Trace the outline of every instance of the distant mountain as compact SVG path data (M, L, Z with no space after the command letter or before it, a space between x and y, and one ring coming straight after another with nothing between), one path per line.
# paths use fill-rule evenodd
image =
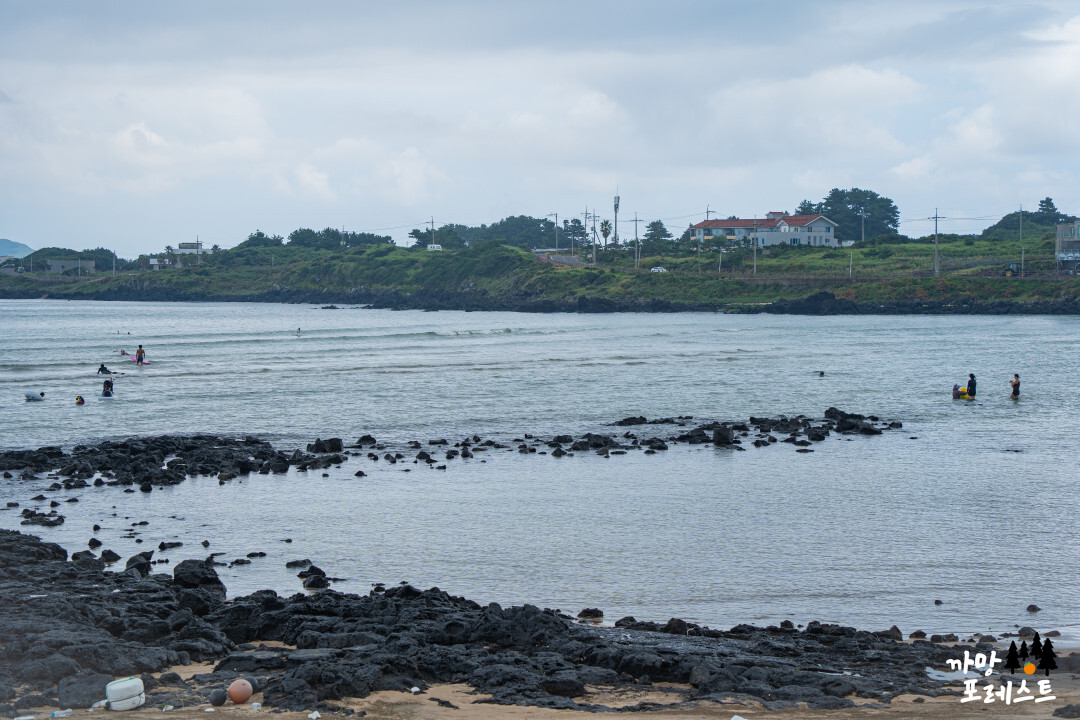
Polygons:
M0 238L0 256L13 256L17 258L21 258L35 251L27 245L6 239Z

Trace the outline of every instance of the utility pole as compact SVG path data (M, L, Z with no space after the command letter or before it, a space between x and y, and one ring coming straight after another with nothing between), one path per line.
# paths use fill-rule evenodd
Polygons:
M640 242L638 232L638 223L642 221L638 219L636 211L634 218L632 221L634 223L635 231L634 239L636 247L635 252L635 269L638 268L640 259Z
M706 215L706 221L710 220L709 215L711 214L715 214L715 211L711 211L709 206L711 205L707 204Z
M697 258L698 260L698 275L702 274L701 273L701 243L703 235L703 231L702 234L698 236Z
M753 244L754 251L753 258L753 273L756 277L756 265L757 253L758 239L754 237Z
M558 255L558 212L546 215L550 217L554 216L555 220L555 245L556 255Z
M1021 276L1023 279L1024 275L1025 266L1024 261L1024 249L1025 248L1021 247Z
M935 251L934 256L934 276L938 276L939 272L938 238L938 219L944 219L939 216L937 207L935 210L935 215L932 219L935 221L934 240Z
M861 208L860 214L861 218L861 245L865 247L865 209Z
M585 253L585 244L588 238L589 214L587 206L583 215L583 233L582 242L583 256ZM594 263L595 261L595 255L594 257Z
M853 251L851 251L849 259L849 281L852 277L853 269Z
M435 244L434 239L435 238L434 233L434 225L433 216L432 216L430 221L431 227L431 240L430 244L433 245Z
M1020 223L1019 227L1020 241L1022 244L1023 240L1023 228L1022 224L1023 220L1023 216L1022 203L1020 205Z
M596 221L597 215L594 213L591 214L592 224L592 260L595 265L597 258L596 254L597 250L598 238L596 227Z

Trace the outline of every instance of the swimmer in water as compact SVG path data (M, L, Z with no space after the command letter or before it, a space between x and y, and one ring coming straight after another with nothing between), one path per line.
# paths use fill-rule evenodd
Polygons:
M75 401L76 405L83 405L85 402L84 398L80 395L78 395Z

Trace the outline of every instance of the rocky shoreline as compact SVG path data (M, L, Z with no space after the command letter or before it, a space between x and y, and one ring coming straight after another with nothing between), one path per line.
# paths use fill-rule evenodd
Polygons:
M985 301L972 297L963 297L947 300L914 300L871 302L861 302L838 298L831 292L821 291L801 299L787 300L778 300L769 304L739 308L738 312L743 313L793 314L798 315L1073 315L1080 314L1080 298L1067 296L1047 301L1019 302L1001 300Z
M662 625L623 618L612 628L602 628L554 611L527 605L505 608L449 595L437 588L421 591L409 585L378 587L362 596L323 590L284 598L267 589L226 602L226 592L211 563L186 559L169 574L155 574L136 554L123 571L104 570L92 558L14 531L0 531L0 714L13 717L32 710L87 707L103 698L104 685L118 676L142 675L150 704L189 707L210 704L212 694L238 677L252 677L266 707L334 712L343 698L363 697L377 690L422 691L435 683L465 683L492 696L495 703L600 711L612 709L579 700L589 688L646 687L658 682L685 684L685 701L751 699L773 709L805 703L811 708L882 706L899 694L957 694L924 671L958 655L958 649L923 640L902 643L899 629L876 632L813 622L800 630L787 621L779 627L757 628L745 624L721 631L674 618ZM168 669L200 661L216 661L213 671L185 680ZM983 643L967 648L989 653L993 646Z
M61 295L62 299L105 301L212 302L250 302L323 305L338 303L376 309L440 311L552 313L624 313L721 312L813 315L1080 315L1080 297L1065 296L1051 300L1020 302L1005 300L983 300L969 296L940 300L917 299L878 301L856 301L838 298L830 291L816 292L802 299L784 299L762 304L735 303L728 301L685 303L656 298L642 298L618 301L606 298L582 296L571 299L553 298L513 293L495 296L482 292L421 289L414 292L382 291L360 288L344 290L313 290L277 287L258 293L239 295L182 291L168 285L153 285L132 281L133 285L82 294L76 297ZM0 299L39 299L46 288L21 291L0 288Z
M328 586L334 581L308 559L285 564L299 570L306 591L286 598L269 589L228 600L213 557L184 560L164 574L153 549L122 558L91 537L88 550L73 552L18 531L0 530L0 716L17 717L58 708L84 708L102 699L105 684L119 676L140 675L148 692L148 705L196 708L210 704L236 677L249 677L267 708L352 714L345 701L382 690L421 692L436 684L463 683L491 696L486 702L591 711L653 710L653 703L614 708L592 700L607 691L642 690L661 682L677 699L672 707L702 702L759 702L771 710L805 705L814 709L887 706L898 694L955 695L958 691L926 673L969 650L988 653L995 648L987 638L973 638L959 649L948 644L959 638L911 632L907 642L898 627L874 632L816 622L759 628L743 624L723 631L673 617L663 624L621 617L612 627L597 627L603 611L588 607L576 616L528 605L505 608L450 595L440 589L377 585L366 595L339 593ZM71 448L49 447L0 453L0 467L9 485L52 480L52 493L105 484L143 493L196 476L216 476L221 483L252 474L328 468L351 460L445 467L445 463L498 451L561 457L663 452L673 444L712 446L723 452L784 442L805 453L831 436L872 435L903 428L901 424L830 408L819 418L751 418L746 421L703 421L688 417L659 418L629 417L611 423L604 432L499 441L472 436L454 443L442 438L391 447L366 434L349 445L335 437L286 453L259 439L208 436L136 438ZM62 524L61 501L38 494L36 510L9 500L6 511L21 512L23 525ZM174 670L192 663L214 664L185 679ZM161 542L162 553L180 544Z
M830 406L819 419L805 416L767 418L754 416L745 421L700 420L688 415L648 420L643 416L628 417L611 423L608 431L540 437L529 434L517 438L484 439L475 434L454 442L444 438L388 444L367 433L348 446L341 438L317 439L303 450L283 451L256 437L233 438L201 435L141 437L76 446L68 453L58 446L0 452L0 472L5 479L39 480L39 474L52 472L50 490L78 490L92 485L120 486L150 494L154 489L181 483L188 477L216 476L221 483L254 473L264 474L337 468L352 458L394 464L411 462L445 469L448 461L471 459L488 452L505 451L562 458L584 453L615 457L633 452L652 454L668 450L671 445L711 445L737 451L745 450L744 444L761 448L777 443L788 443L800 453L814 452L813 446L835 435L877 435L904 427L901 422L846 412ZM48 512L23 508L23 525L56 525L64 522L54 499ZM6 509L17 509L20 503L11 500ZM366 473L359 469L354 475L362 478ZM48 498L41 496L33 499L42 502Z

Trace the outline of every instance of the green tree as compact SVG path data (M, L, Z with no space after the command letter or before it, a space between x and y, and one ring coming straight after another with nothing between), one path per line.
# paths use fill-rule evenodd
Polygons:
M319 247L320 239L317 232L309 228L298 228L290 233L288 237L288 243L293 246L300 247Z
M253 233L249 234L248 238L239 244L235 249L261 247L280 247L284 243L284 238L279 235L268 236L260 230L257 230Z
M572 242L579 246L585 244L586 235L586 231L582 221L575 218L563 221L563 235L568 243Z
M651 255L670 254L674 248L674 237L661 220L655 220L648 224L642 239L641 250L643 255Z
M173 261L174 250L171 245L166 245L164 249L164 254L167 264L172 265Z
M1057 216L1059 212L1052 199L1048 196L1039 202L1038 209L1037 211L1039 214Z
M899 211L893 201L872 191L855 188L843 190L834 187L819 205L817 211L838 224L836 235L840 240L859 240L862 235L862 222L865 218L865 237L869 239L881 235L896 234L899 222Z
M647 242L660 243L672 240L673 236L661 220L654 220L647 225L643 240Z
M816 205L805 198L797 207L795 213L797 215L810 215L819 213L820 204Z
M409 232L409 237L415 239L412 247L425 248L430 244L436 244L447 250L465 248L465 242L458 233L453 225L445 225L435 230L434 235L431 230L415 229Z
M600 226L600 232L604 240L604 250L608 249L608 239L612 231L612 223L606 219L601 221Z

